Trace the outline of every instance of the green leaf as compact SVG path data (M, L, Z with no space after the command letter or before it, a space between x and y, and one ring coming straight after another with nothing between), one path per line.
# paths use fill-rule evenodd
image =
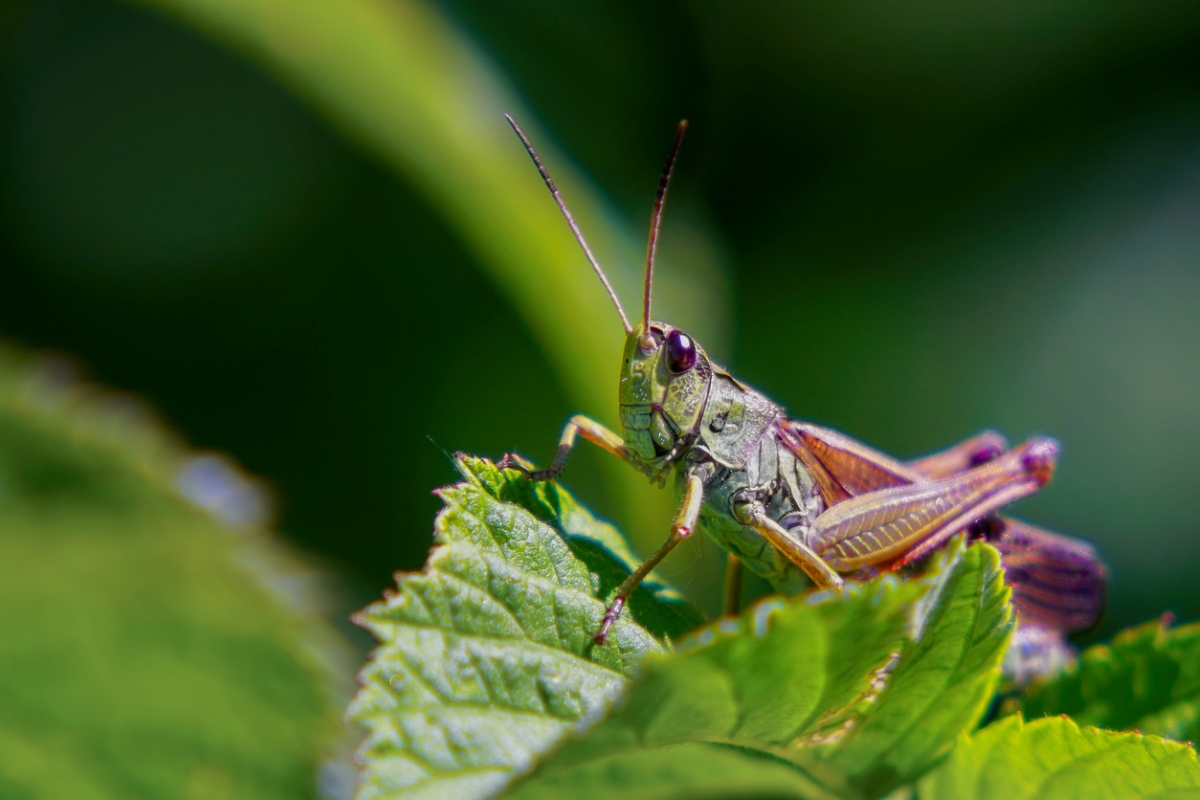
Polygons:
M399 577L399 590L358 617L383 643L362 677L363 688L350 713L370 730L364 796L489 797L521 777L511 796L673 797L686 793L799 797L876 796L919 775L983 714L1011 628L1011 615L995 549L953 541L922 580L901 580L890 574L864 585L850 584L844 593L816 592L790 599L773 598L687 635L669 653L645 628L626 616L603 648L590 643L603 613L605 595L628 573L635 560L613 528L598 522L559 486L530 482L479 458L458 457L466 481L438 492L447 505L435 522L435 546L424 572ZM695 616L667 586L647 585L634 617L658 621L660 631L688 624Z
M746 796L762 789L752 780L737 782L763 764L792 764L796 777L777 796L876 796L921 774L961 733L977 724L990 697L1011 627L1009 607L996 552L988 546L964 547L959 540L937 559L931 575L923 581L898 581L891 575L864 585L850 584L844 598L823 591L790 600L775 598L762 602L738 617L711 624L678 643L677 653L648 656L628 696L611 716L581 739L573 740L517 787L512 797L525 799L588 788L589 796L679 797L668 784L652 790L657 775L684 774L696 776L687 784L700 792L707 758L755 759L755 766L728 766L728 774L706 791L709 796ZM920 627L917 640L908 639L913 626Z
M666 748L639 749L614 752L577 765L574 769L558 771L519 786L505 798L512 800L559 800L564 797L590 800L673 800L677 798L727 798L739 800L754 798L813 800L839 800L786 762L762 753L717 744L685 743Z
M275 536L254 526L227 526L182 500L175 480L197 455L180 447L173 433L152 422L134 399L71 381L60 362L38 363L0 347L0 651L0 797L214 797L292 798L312 795L317 772L340 736L336 715L350 693L353 663L347 644L309 608L296 608L306 597L280 595L267 586L311 584L311 575ZM246 480L230 467L230 481Z
M604 614L606 586L629 570L613 530L596 522L560 488L511 479L485 460L459 457L465 481L438 491L445 504L434 525L434 547L423 572L398 576L398 590L356 617L382 643L361 676L362 687L349 715L369 729L363 798L395 796L466 798L491 796L571 733L591 725L627 687L627 675L643 655L663 648L650 632L634 621L638 611L650 608L657 621L678 619L683 607L676 594L661 586L646 588L636 608L617 622L603 647L591 642Z
M902 643L916 589L889 577L862 586L851 585L844 600L827 592L791 600L772 598L755 605L736 619L724 618L679 642L677 654L648 658L628 700L584 740L569 743L546 769L547 773L623 749L647 747L666 748L682 742L718 742L758 748L782 744L820 729L829 715L846 707L869 691L873 675Z
M350 713L368 728L367 779L362 796L491 797L520 776L512 797L530 798L582 793L590 797L673 797L688 793L798 797L876 796L923 773L963 731L976 725L991 694L1012 623L996 550L954 541L921 580L901 580L890 574L864 585L850 583L844 593L812 592L799 598L765 600L735 619L724 618L682 638L670 652L632 618L623 618L603 648L590 643L603 613L605 593L629 572L633 559L614 530L597 521L554 484L533 484L478 458L458 457L466 481L438 492L446 504L435 525L435 546L424 572L400 577L398 592L365 610L359 618L383 643L362 677L363 688ZM666 586L647 587L641 602L652 618L684 624L686 606Z
M1127 630L1117 635L1109 645L1094 646L1084 651L1078 662L1055 680L1032 687L1021 701L1021 707L1029 718L1067 713L1081 723L1116 729L1134 729L1178 740L1195 740L1200 732L1200 623L1168 628L1166 620L1155 620Z
M459 462L468 479L477 479L496 499L523 507L544 523L556 527L575 556L581 560L599 581L598 597L608 598L641 561L615 526L597 519L555 481L531 482L512 470L498 470L490 461L459 454ZM698 610L676 590L651 572L630 599L628 607L637 621L658 638L674 637L696 628L705 620Z
M798 754L797 762L815 771L819 765L834 771L863 796L878 796L917 777L950 748L958 735L976 727L992 697L1013 626L1009 590L1004 584L998 551L984 543L966 547L958 536L940 557L941 565L926 579L930 588L917 609L916 632L891 674L885 691L845 720L845 733L832 742Z
M1071 718L1046 718L1026 724L1018 714L990 725L975 736L963 736L946 762L920 783L920 800L1021 800L1028 797L1043 800L1086 798L1093 800L1136 798L1200 798L1200 769L1194 749L1156 737L1079 727Z

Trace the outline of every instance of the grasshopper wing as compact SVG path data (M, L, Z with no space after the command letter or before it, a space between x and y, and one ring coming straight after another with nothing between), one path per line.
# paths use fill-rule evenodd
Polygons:
M784 420L779 425L781 440L813 475L827 507L856 496L877 490L923 482L929 480L923 473L836 431L807 423Z
M1012 588L1012 601L1022 622L1075 634L1091 627L1100 619L1105 600L1108 570L1092 546L1082 541L1049 532L1017 520L1000 518L1003 529L993 543L1000 551L1008 585Z

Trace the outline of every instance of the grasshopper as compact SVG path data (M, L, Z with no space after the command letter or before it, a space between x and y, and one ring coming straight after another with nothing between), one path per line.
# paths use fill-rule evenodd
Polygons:
M640 325L631 324L616 293L532 144L512 116L504 115L529 154L591 266L615 306L626 335L619 384L620 435L582 414L568 420L549 468L537 469L509 453L497 463L541 482L560 475L579 435L634 467L662 486L673 476L681 501L666 541L620 584L603 617L594 641L602 645L635 588L671 551L701 527L728 553L725 608L737 612L743 567L759 574L783 594L795 594L810 583L829 590L843 587L843 575L913 564L961 532L990 539L1025 570L1026 581L1017 587L1018 613L1038 626L1063 632L1089 626L1099 613L1106 573L1088 545L996 516L998 509L1039 490L1050 478L1057 462L1058 444L1050 438L1034 438L1010 450L1001 436L988 431L940 454L904 464L838 432L789 418L784 409L713 361L688 333L650 317L654 263L665 199L687 122L681 120L661 176L651 216Z

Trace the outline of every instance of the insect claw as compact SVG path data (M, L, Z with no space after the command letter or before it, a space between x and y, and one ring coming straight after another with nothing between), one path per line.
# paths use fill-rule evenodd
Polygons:
M505 453L502 458L495 462L495 466L501 470L511 469L519 472L528 478L532 472L532 465L520 456L510 453Z
M1059 445L1055 440L1048 438L1035 439L1030 443L1022 460L1027 471L1042 485L1048 482L1056 465L1059 449Z

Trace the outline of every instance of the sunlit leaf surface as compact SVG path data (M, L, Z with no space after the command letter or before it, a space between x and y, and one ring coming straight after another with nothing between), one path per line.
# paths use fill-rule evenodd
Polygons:
M1012 633L1012 612L997 552L989 546L964 546L956 540L942 557L942 568L928 579L931 588L916 610L917 635L901 657L889 681L887 691L860 711L860 718L848 730L845 738L815 752L816 762L835 768L853 785L871 797L917 777L951 747L959 733L975 728L985 712L999 677L999 668Z
M1070 718L1049 718L1026 723L1018 715L993 724L975 736L964 736L944 765L920 783L920 800L1070 800L1084 798L1099 800L1133 798L1191 798L1200 796L1200 765L1192 748L1157 737L1080 727Z
M598 796L673 797L687 785L701 791L709 779L715 796L737 796L737 791L787 797L880 796L894 786L919 776L981 717L993 687L1010 628L1010 612L994 549L953 545L925 581L900 582L890 577L850 589L843 599L819 592L794 600L768 599L734 620L725 619L684 638L676 653L649 656L626 698L608 719L582 738L571 741L519 786L514 797L530 798L575 792ZM790 764L794 772L781 784L780 763ZM664 776L681 776L674 786ZM718 779L711 765L723 765Z

